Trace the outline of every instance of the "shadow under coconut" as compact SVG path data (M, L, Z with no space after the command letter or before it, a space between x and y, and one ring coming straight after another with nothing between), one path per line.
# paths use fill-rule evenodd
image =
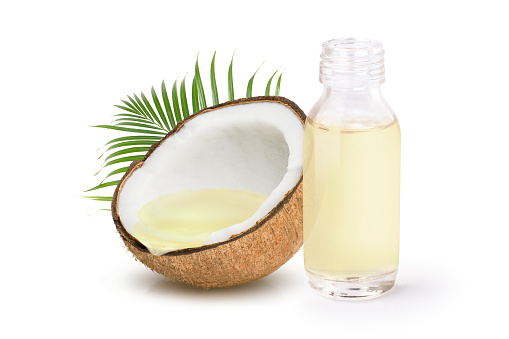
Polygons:
M224 301L226 298L231 297L236 299L240 298L248 298L273 297L276 295L281 295L281 291L275 285L271 283L268 277L264 278L248 283L242 285L227 287L206 289L192 286L172 280L168 278L160 277L155 277L156 280L148 290L148 293L160 296L184 298L192 299L197 298L201 300L206 299L212 300L216 299Z

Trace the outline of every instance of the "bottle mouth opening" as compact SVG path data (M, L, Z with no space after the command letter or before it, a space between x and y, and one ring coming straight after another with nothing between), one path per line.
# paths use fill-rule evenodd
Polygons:
M379 83L384 83L384 52L382 44L375 40L351 38L341 38L327 41L322 44L322 50L320 66L320 81L325 84L349 82L366 82L375 81Z

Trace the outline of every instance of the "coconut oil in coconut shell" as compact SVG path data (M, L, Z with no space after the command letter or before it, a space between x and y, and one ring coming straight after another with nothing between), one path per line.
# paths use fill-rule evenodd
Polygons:
M399 253L400 150L400 128L395 115L381 96L379 85L383 82L383 50L380 43L375 41L351 39L339 39L324 42L320 72L320 78L325 87L322 97L313 108L306 122L304 140L304 259L310 285L320 293L333 298L371 298L382 294L393 287L398 267Z
M183 191L162 195L144 205L138 212L139 220L134 227L133 234L152 254L159 255L173 250L203 246L213 232L238 224L250 218L268 197L263 194L246 190L236 190L224 188L212 188L192 191Z

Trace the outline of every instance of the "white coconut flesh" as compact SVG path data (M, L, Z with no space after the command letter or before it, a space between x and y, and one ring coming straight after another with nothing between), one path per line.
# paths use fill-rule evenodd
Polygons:
M225 241L233 235L241 233L253 226L270 212L298 182L302 172L302 153L303 127L300 120L293 111L286 106L276 102L254 102L220 108L200 115L186 122L182 128L163 142L146 160L142 167L132 173L125 183L118 199L118 213L123 226L132 236L134 227L140 220L138 213L145 204L163 195L177 192L221 188L250 191L263 194L268 197L251 217L239 223L211 233L204 245ZM180 248L169 248L164 251L152 250L144 244L153 254L160 255Z

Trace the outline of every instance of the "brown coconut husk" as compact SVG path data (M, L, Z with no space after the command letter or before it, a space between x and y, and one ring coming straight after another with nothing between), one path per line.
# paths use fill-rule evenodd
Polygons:
M226 241L194 248L181 249L159 256L151 254L146 247L126 231L118 213L118 198L127 179L131 176L133 172L142 167L144 162L160 144L177 132L189 121L202 114L224 107L247 104L255 102L277 102L290 108L304 125L306 116L296 104L286 98L277 96L263 96L226 102L200 111L188 117L181 122L159 142L153 145L143 160L134 161L120 181L115 191L112 202L112 216L117 229L124 243L137 259L154 271L172 279L195 286L207 288L238 285L253 281L268 275L276 270L290 259L302 245L303 241L302 219L303 221L302 174L294 187L286 193L285 197L265 216L249 229L237 235L231 237Z

